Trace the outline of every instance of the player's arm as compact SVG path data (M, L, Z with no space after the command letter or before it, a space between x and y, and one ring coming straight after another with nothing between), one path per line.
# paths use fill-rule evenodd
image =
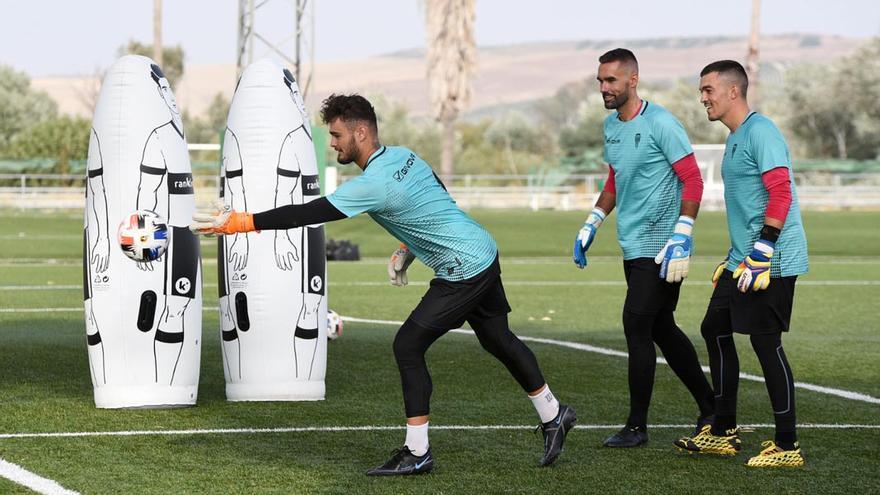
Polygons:
M692 232L702 196L703 182L690 143L683 125L670 114L660 114L653 123L652 130L655 141L676 175L683 185L679 218L670 238L654 259L660 266L659 276L671 283L679 282L688 276L689 262L693 246Z
M588 262L586 254L594 239L598 229L614 208L616 204L616 192L615 175L613 166L609 164L609 174L602 192L601 192L593 209L578 232L573 247L573 261L578 267L582 269L587 266Z
M783 228L792 201L790 176L788 167L781 166L772 169L762 174L762 182L768 194L768 201L765 213L764 223L759 238L755 243L751 252L740 264L734 272L733 277L738 280L737 287L742 292L762 290L768 288L770 281L770 267L776 244Z
M680 216L673 230L673 234L655 258L655 262L661 265L659 276L670 283L679 282L688 276L689 270L689 261L693 247L692 233L695 220L699 210L703 189L703 181L693 153L689 153L672 164L673 170L683 185L681 199Z
M246 212L237 212L228 207L221 204L217 204L213 213L201 213L193 216L194 221L190 228L196 233L204 235L223 234L234 234L265 230L284 230L333 221L348 217L338 209L325 196L308 203L300 205L287 205L254 214Z
M777 242L788 214L792 201L790 169L790 156L782 134L773 124L753 128L749 135L752 153L762 178L762 184L768 195L767 204L764 213L764 223L758 239L753 246L752 250L734 271L733 278L737 280L737 288L742 292L763 290L769 287L771 262Z

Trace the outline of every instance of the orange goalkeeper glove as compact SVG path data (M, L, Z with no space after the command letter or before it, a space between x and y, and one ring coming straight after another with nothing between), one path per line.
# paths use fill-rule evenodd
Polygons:
M193 222L189 229L198 235L235 234L256 231L253 219L253 214L245 212L236 212L232 210L230 206L225 205L221 200L217 200L214 205L215 211L212 213L198 213L193 216Z

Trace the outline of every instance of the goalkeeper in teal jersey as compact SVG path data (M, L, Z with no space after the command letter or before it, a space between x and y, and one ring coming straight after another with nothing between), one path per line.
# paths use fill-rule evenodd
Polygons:
M702 194L702 180L687 135L678 120L659 105L640 99L637 93L638 65L635 56L627 49L615 49L599 57L598 80L606 108L616 110L604 122L605 160L610 169L607 182L587 220L575 239L573 250L574 263L582 269L588 264L586 254L599 226L616 206L618 239L623 252L627 293L623 308L623 323L628 352L628 376L630 411L624 428L604 441L605 447L636 447L648 441L647 421L656 365L656 343L673 370L688 389L699 410L697 428L709 421L714 409L713 393L701 368L693 345L673 320L682 280L687 276L693 244L691 235Z
M534 353L508 329L508 315L510 309L503 287L497 246L490 233L458 207L429 165L407 148L380 145L376 115L371 104L360 95L333 95L323 102L322 119L329 127L331 145L338 153L337 161L342 164L355 163L364 173L345 182L332 194L301 205L289 205L254 214L221 210L213 214L194 217L193 229L202 234L229 234L267 229L286 229L343 219L366 213L403 244L390 257L387 271L392 285L407 285L407 267L417 258L431 268L435 275L426 293L395 335L393 350L401 377L406 418L406 437L403 447L395 450L390 459L366 474L383 476L421 474L432 470L435 461L428 442L429 405L433 385L424 359L429 346L447 332L468 322L482 346L502 362L529 397L538 414L544 441L544 454L538 465L550 466L561 453L566 436L576 421L575 409L556 400L544 379Z
M707 65L701 73L700 93L710 121L720 120L730 130L722 163L722 174L731 247L727 259L717 267L713 275L715 287L700 330L706 341L716 398L715 420L695 436L676 440L676 446L692 451L722 455L735 455L740 449L735 410L740 367L732 333L748 334L761 365L774 414L776 430L774 440L764 442L764 449L746 464L755 467L796 467L805 464L796 435L794 380L781 340L782 332L789 331L796 277L808 271L807 245L796 194L788 148L780 131L767 117L750 110L747 100L748 80L746 72L737 61L723 60Z

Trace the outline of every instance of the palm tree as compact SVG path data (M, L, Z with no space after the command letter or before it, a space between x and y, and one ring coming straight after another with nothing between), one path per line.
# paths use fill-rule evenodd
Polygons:
M434 116L443 126L441 165L441 175L446 181L450 181L453 170L453 157L455 140L454 123L459 113L467 104L470 96L469 77L474 64L475 54L475 43L473 33L475 14L475 0L426 0L427 70L430 88L430 102Z

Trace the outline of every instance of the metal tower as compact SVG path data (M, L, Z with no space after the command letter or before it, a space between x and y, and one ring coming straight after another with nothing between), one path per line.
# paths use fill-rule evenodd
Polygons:
M238 40L236 57L237 65L237 76L240 76L245 67L256 59L273 53L282 59L283 63L288 64L298 82L304 98L308 93L313 78L314 56L314 1L302 0L239 0ZM289 17L291 23L278 22ZM307 66L309 73L304 73ZM262 23L258 24L258 17Z

